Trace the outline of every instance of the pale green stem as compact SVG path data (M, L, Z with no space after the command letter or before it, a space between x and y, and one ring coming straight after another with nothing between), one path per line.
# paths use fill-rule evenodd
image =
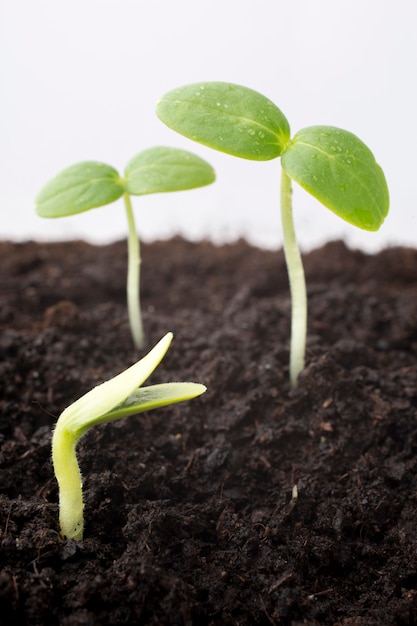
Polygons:
M83 511L82 480L80 471L75 452L75 448L77 441L76 437L58 422L53 434L52 445L52 457L55 475L57 479L59 487L59 516L61 535L65 538L78 540L82 540L83 534Z
M292 191L291 180L282 169L281 188L281 213L284 247L284 251L289 278L291 298L291 333L290 356L290 379L292 386L296 385L298 376L304 368L305 362L305 352L307 328L307 297L304 270L300 252L295 235L292 207Z
M128 223L128 263L127 286L127 296L128 314L132 336L134 343L137 348L142 348L144 343L144 337L142 319L140 304L140 265L141 263L139 239L136 230L133 212L129 194L124 193L124 200Z

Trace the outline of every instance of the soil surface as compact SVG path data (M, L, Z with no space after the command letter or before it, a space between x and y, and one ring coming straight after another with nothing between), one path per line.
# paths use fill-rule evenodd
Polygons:
M282 253L255 249L242 241L223 247L174 239L143 246L142 301L148 349L168 331L175 333L171 348L149 382L192 381L205 383L209 389L201 398L91 429L78 444L78 455L84 477L85 536L82 542L60 540L58 522L58 493L51 462L51 429L62 410L87 390L124 369L145 353L132 348L125 301L126 242L96 248L83 242L0 244L0 547L0 624L86 626L117 625L264 625L401 626L417 624L417 250L390 248L374 256L348 250L342 242L331 243L305 256L309 301L308 362L295 390L288 383L289 306L288 282Z

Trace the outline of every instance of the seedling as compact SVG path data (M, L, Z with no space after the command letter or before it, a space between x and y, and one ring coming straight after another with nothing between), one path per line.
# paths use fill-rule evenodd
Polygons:
M82 480L75 449L80 438L93 426L117 420L146 411L197 397L206 391L206 386L195 383L174 383L158 384L142 388L142 384L156 368L165 354L173 337L172 333L167 333L147 355L122 373L92 389L63 411L58 420L52 437L52 456L55 475L59 486L59 519L62 538L81 540L83 536L84 521L83 510Z
M109 204L123 196L128 224L128 259L127 296L129 320L133 341L137 348L143 347L144 336L140 302L140 244L136 229L131 200L131 196L183 190L195 188L210 184L215 180L214 170L206 161L187 151L168 147L154 147L139 153L127 164L123 179L113 167L100 162L86 161L71 166L62 171L43 187L36 199L36 211L41 217L54 218L72 215Z
M281 215L285 258L288 270L292 305L291 318L290 383L295 386L299 373L304 369L307 326L307 300L304 270L295 234L292 211L292 179L342 219L364 230L375 231L382 225L389 209L389 193L384 174L371 152L363 142L350 132L331 126L315 126L304 128L291 138L289 123L279 108L266 97L246 87L222 82L209 82L187 85L169 92L160 99L157 106L157 115L169 127L189 138L212 148L241 158L263 161L281 157Z

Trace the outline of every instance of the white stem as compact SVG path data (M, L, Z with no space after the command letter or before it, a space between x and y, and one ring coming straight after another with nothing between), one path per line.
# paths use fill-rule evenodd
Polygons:
M127 286L127 299L129 320L133 340L136 347L140 349L144 344L144 337L140 303L140 267L141 263L139 239L136 230L133 212L129 194L125 193L124 200L128 223L128 263Z
M292 207L292 192L291 179L282 170L281 187L281 214L285 256L289 278L291 298L291 333L290 356L290 379L292 386L296 386L298 376L305 366L305 352L307 328L307 297L304 270L300 252L295 235Z

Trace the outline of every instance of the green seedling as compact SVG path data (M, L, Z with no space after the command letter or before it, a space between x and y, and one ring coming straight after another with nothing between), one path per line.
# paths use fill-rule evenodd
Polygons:
M84 519L83 508L82 480L75 450L79 440L92 426L114 421L149 410L197 397L206 391L206 386L195 383L174 383L158 384L142 388L142 384L156 368L165 354L172 340L172 333L167 333L149 353L135 364L110 380L99 385L84 395L63 411L58 420L52 437L52 457L54 470L59 486L59 517L61 534L63 538L79 540L83 538Z
M159 100L156 114L169 127L187 137L204 145L241 158L264 162L281 156L281 214L284 249L290 284L291 306L290 381L295 386L299 373L304 369L307 326L307 300L304 270L294 228L292 209L292 181L296 182L325 206L347 222L365 230L376 231L382 224L389 210L389 193L384 174L371 152L360 139L348 131L331 126L315 126L304 128L292 137L287 119L274 103L254 90L238 85L219 82L210 82L189 85L170 91Z
M127 164L123 177L112 167L103 163L92 161L82 162L71 166L62 171L43 187L36 199L36 211L41 217L56 218L76 214L112 203L123 196L128 224L128 259L127 296L129 320L133 341L137 348L143 347L144 336L140 302L140 244L136 229L131 200L132 196L191 189L210 184L215 180L214 170L206 161L187 151L168 147L154 147L139 153Z

